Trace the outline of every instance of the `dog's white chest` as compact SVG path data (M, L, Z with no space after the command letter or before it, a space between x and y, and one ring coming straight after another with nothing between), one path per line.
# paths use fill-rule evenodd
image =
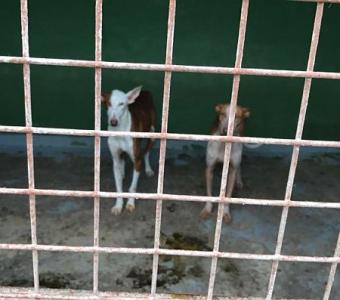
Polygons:
M131 158L133 155L133 139L130 137L109 137L108 139L108 143L110 150L112 154L115 153L124 152L128 153Z
M212 141L211 141L209 142L208 143L207 152L207 156L206 157L208 165L210 165L215 162L223 162L224 158L225 147L224 143ZM230 156L230 160L234 167L238 167L240 165L242 158L243 145L239 143L234 143L233 142Z
M109 137L108 140L108 145L112 155L114 155L121 152L125 152L129 155L132 160L133 158L133 138L128 136L124 136L120 137L116 136L118 137ZM121 120L119 126L115 127L109 126L109 131L131 131L131 117L128 113L126 118Z

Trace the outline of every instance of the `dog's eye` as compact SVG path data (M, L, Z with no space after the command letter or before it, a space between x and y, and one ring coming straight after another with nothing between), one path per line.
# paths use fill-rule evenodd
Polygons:
M123 106L125 104L123 103L119 103L119 106Z

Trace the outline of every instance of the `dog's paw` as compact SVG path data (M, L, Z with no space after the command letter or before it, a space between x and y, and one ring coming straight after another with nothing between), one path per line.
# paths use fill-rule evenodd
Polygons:
M149 169L145 171L147 176L150 177L154 176L154 171L151 169Z
M133 204L127 204L126 207L126 211L128 211L130 213L134 212L135 208L135 205Z
M211 213L211 211L210 211L205 208L203 210L202 208L202 212L201 210L199 217L200 215L200 219L204 220L208 219Z
M226 224L230 224L231 222L231 217L230 213L224 213L223 218L223 222Z
M122 211L122 207L118 206L113 206L111 210L112 214L116 216L120 215Z

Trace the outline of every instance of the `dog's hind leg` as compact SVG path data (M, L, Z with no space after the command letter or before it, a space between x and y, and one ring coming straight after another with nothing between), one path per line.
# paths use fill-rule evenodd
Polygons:
M146 175L150 177L154 175L154 172L151 167L150 160L150 152L153 146L154 142L154 140L152 139L148 139L144 157L145 169ZM153 129L152 127L151 132L154 132L154 128Z
M152 177L154 175L154 171L152 169L150 164L150 160L149 155L150 157L150 151L149 151L147 152L146 153L144 157L145 169L145 171L147 176Z
M151 167L150 160L150 152L152 148L155 141L154 139L148 139L145 151L144 160L145 167L145 171L146 175L150 177L154 175L154 172ZM155 127L152 125L150 129L150 132L155 132Z

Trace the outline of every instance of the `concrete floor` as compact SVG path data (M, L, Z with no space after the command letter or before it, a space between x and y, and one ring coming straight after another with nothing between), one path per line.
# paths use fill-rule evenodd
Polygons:
M93 144L86 139L72 138L71 147L60 147L58 138L50 138L50 147L44 147L40 140L35 140L35 179L37 188L89 190L93 189ZM37 197L37 235L39 244L76 245L92 246L93 241L93 199L53 197ZM290 208L283 248L283 254L333 256L337 237L340 230L340 210L322 209ZM279 207L243 206L234 204L231 208L233 219L231 225L224 225L220 247L224 251L270 254L274 252L281 211ZM237 196L257 198L282 199L284 195L291 153L288 148L272 148L264 146L255 150L245 150L243 165L244 190L235 192ZM212 248L216 214L206 221L200 221L198 216L203 204L167 201L163 203L162 226L162 246L169 248L208 250ZM110 214L113 199L102 199L100 211L100 246L153 247L155 212L155 202L151 200L137 200L137 208L134 214L124 213L116 218ZM340 153L332 151L309 152L302 149L302 158L299 162L292 199L334 202L339 201L340 189ZM164 189L165 193L204 195L204 146L180 143L167 153ZM270 262L262 261L221 259L218 263L218 270L215 288L216 295L265 297L271 266ZM152 255L100 255L100 289L104 291L121 291L146 292L150 291ZM92 255L86 254L40 252L39 257L39 267L41 286L57 288L92 289ZM210 259L189 257L160 257L158 292L206 294L210 268ZM280 262L274 294L279 298L296 298L321 299L328 276L330 266L326 264L296 263ZM26 196L0 195L0 243L30 243L30 234L28 200ZM0 186L11 187L27 187L27 172L24 139L21 135L12 145L0 142ZM24 251L0 251L0 285L13 286L33 286L31 253ZM105 142L102 148L101 175L101 190L114 191L114 185L111 170L111 160ZM139 184L139 192L156 192L157 178L149 178L142 174ZM330 299L340 299L340 271L338 270ZM217 195L221 169L217 169L214 188ZM153 167L157 167L157 151L153 155ZM127 171L129 181L131 164ZM8 135L5 140L12 141Z

